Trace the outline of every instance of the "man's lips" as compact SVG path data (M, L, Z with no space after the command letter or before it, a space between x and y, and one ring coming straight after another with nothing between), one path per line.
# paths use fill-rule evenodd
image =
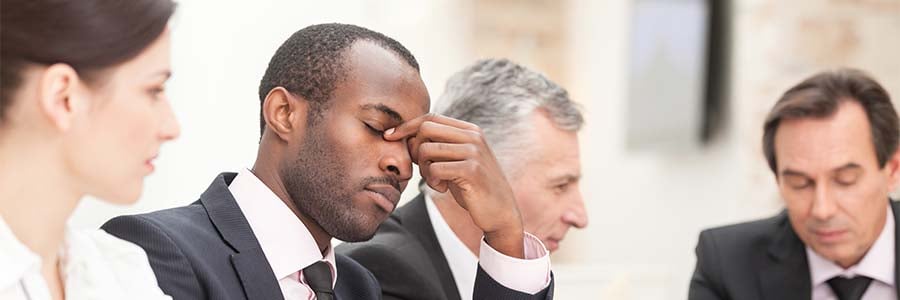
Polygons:
M558 249L559 245L564 238L565 233L561 234L563 235L558 235L547 237L545 241L546 241L546 245L548 249L552 251Z
M370 185L365 188L366 191L371 192L377 194L376 200L376 204L389 213L393 211L400 198L400 192L395 187L388 185Z
M841 239L847 231L842 229L836 229L834 230L812 230L813 234L822 242L826 243L835 242Z
M546 244L545 246L547 247L549 251L553 251L559 248L559 244L561 240L557 239L549 238L548 240L547 238Z

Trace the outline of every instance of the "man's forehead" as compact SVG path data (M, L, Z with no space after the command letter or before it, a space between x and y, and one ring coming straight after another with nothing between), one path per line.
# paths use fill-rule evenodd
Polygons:
M375 109L387 113L391 111L395 112L404 120L412 119L428 112L430 105L430 100L425 86L421 79L420 74L397 54L381 46L368 42L357 42L351 49L347 57L348 77L341 88L348 88L355 91L356 96L363 99L362 104L368 108Z

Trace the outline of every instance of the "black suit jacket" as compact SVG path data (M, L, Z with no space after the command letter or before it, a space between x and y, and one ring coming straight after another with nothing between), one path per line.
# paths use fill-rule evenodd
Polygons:
M381 283L384 299L460 300L460 296L448 263L437 239L427 211L424 197L421 193L409 203L397 209L386 222L382 224L374 238L366 242L342 244L335 250L354 259L371 271ZM498 290L503 286L492 280L479 266L475 286L475 299L552 299L553 285L552 280L549 287L535 295L530 295L506 289L505 293L482 297L486 290Z
M792 229L785 211L776 216L762 220L705 230L701 233L696 251L697 265L690 284L689 299L694 300L721 299L742 300L811 299L811 278L804 244ZM900 204L891 200L890 204L896 223L887 225L897 228L900 212ZM900 278L900 261L895 253L895 279ZM900 227L895 232L895 244L900 241ZM900 252L900 244L894 250ZM900 296L900 285L896 286Z
M154 212L147 214L117 217L104 224L102 228L111 234L139 245L146 251L161 289L175 299L237 299L260 300L283 299L279 284L246 219L227 187L235 177L236 173L224 173L219 175L197 201L187 206ZM343 255L336 255L336 268L340 269L335 291L337 299L380 299L379 284L372 274L353 260Z

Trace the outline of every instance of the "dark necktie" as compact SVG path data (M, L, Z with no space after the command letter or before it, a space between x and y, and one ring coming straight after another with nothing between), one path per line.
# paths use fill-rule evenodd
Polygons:
M860 300L873 279L859 275L852 278L848 278L837 276L830 279L827 282L837 296L839 300Z
M328 263L324 261L319 261L303 269L302 273L306 282L314 292L317 300L331 300L335 299L332 284L332 274Z

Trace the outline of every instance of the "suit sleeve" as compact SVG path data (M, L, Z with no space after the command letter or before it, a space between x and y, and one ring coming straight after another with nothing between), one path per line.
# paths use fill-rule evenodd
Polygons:
M721 266L717 254L715 241L712 234L708 231L704 231L700 235L698 244L696 250L697 261L695 270L690 283L688 300L725 300L726 298L721 287Z
M501 284L495 280L479 265L476 277L473 295L473 300L486 300L490 299L505 300L549 300L553 299L554 280L552 274L550 276L550 283L547 287L535 294L529 294L511 289Z
M495 250L483 239L480 246L479 263L473 295L473 299L552 299L553 279L550 266L549 252L538 238L526 232L524 241L525 259L520 259L507 256Z
M373 243L364 246L348 245L342 245L341 252L350 257L375 275L381 287L382 296L383 300L397 300L430 299L441 296L429 294L439 291L439 287L431 286L420 274L420 268L415 267L412 259L400 256L405 251L398 251L383 245Z
M132 216L122 216L114 218L103 225L102 229L110 234L138 245L145 250L160 287L163 291L174 299L206 299L201 286L194 272L190 262L165 231L151 220L141 216L136 215Z

